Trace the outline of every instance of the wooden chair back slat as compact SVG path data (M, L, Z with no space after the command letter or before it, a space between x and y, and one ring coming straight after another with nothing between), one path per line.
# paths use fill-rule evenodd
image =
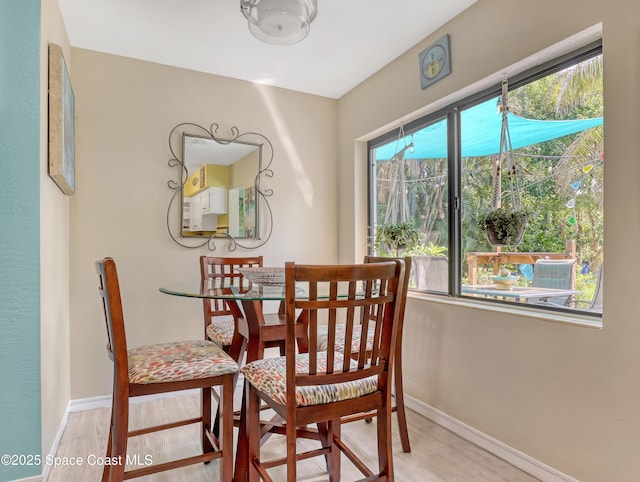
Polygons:
M373 321L374 329L373 343L373 347L369 355L372 360L378 360L379 352L378 348L382 334L382 325L381 321L385 315L384 310L377 307L372 307L367 322Z
M343 346L351 346L353 339L353 329L357 316L355 307L350 305L346 310L345 333ZM349 282L348 295L348 299L355 299L357 292L357 283L353 282ZM350 361L349 357L344 357L343 362L342 371L345 372L350 369ZM328 339L332 340L336 336L330 334Z

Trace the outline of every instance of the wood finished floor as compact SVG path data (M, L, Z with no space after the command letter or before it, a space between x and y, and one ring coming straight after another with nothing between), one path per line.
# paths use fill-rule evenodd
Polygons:
M395 479L400 482L429 482L434 481L469 482L529 482L538 480L414 412L407 412L412 451L408 454L402 452L394 418L393 431ZM48 478L48 482L94 482L100 480L102 467L88 464L89 456L103 456L105 452L110 408L71 413L57 452L56 457L82 457L83 466L53 466ZM200 446L197 426L177 428L161 434L150 434L130 439L128 453L143 456L151 455L154 463L199 453ZM131 428L135 428L175 420L187 414L198 415L199 404L197 395L188 394L132 404ZM370 425L361 421L343 425L343 440L373 469L377 468L375 419ZM142 482L166 482L171 481L190 482L219 481L218 461L205 465L201 464L136 479ZM326 481L329 477L324 473L323 458L315 458L298 463L298 480L312 482ZM265 459L285 454L284 437L273 436L261 449ZM361 478L361 474L343 457L342 480L351 481ZM284 467L269 470L275 481L286 480ZM314 447L313 441L301 441L298 446L304 450L307 446Z

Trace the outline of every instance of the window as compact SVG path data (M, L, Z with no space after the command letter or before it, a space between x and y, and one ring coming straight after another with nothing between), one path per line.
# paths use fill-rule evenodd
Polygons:
M397 129L370 142L370 223L373 250L379 254L413 256L413 267L410 289L499 302L599 315L602 309L600 275L603 262L603 125L602 56L599 44L557 60ZM501 214L502 228L511 224L514 232L511 238L499 243L492 232L490 218ZM526 218L524 230L518 235L518 222Z

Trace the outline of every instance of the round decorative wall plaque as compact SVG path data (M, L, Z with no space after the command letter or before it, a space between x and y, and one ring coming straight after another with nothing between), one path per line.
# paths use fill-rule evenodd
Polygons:
M447 34L419 54L420 74L421 88L424 89L447 75L451 73L450 43L449 34Z

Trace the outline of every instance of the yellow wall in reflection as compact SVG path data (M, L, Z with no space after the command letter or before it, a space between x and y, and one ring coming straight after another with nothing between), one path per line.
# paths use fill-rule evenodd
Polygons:
M223 187L229 190L230 170L229 166L210 164L205 164L188 177L187 181L184 186L184 196L189 197L198 193L209 187Z

